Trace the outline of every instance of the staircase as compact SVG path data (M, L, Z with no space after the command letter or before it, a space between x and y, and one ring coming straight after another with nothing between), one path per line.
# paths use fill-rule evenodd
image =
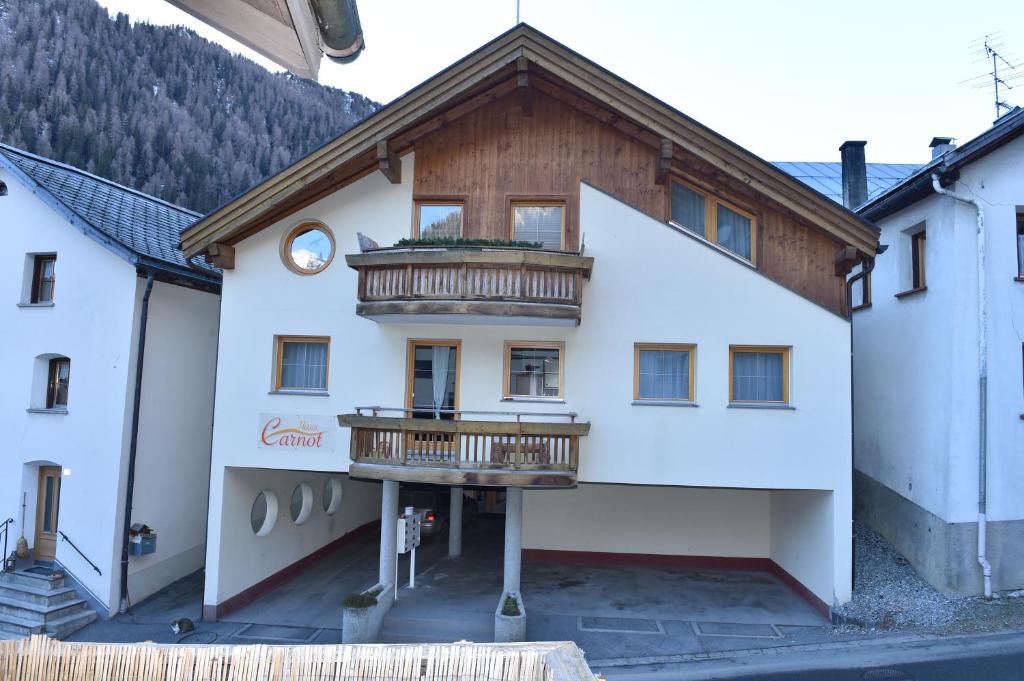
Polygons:
M89 606L86 600L79 598L74 588L65 586L62 572L53 573L43 568L28 569L0 573L0 639L20 638L35 634L45 634L58 639L63 639L93 622L98 616Z

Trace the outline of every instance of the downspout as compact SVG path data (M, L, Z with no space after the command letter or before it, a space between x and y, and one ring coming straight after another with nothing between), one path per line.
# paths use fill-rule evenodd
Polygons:
M987 371L987 297L985 275L985 229L983 208L977 200L963 196L942 187L937 173L931 175L933 189L937 193L971 205L975 208L977 220L976 242L977 246L978 302L978 321L979 405L978 416L979 422L978 475L979 479L978 502L978 527L977 560L982 569L984 581L984 597L990 600L992 596L992 587L991 583L992 567L987 558Z
M854 343L853 322L853 312L852 285L858 281L865 279L873 270L875 265L875 258L861 257L861 270L847 280L846 296L847 314L850 324L850 388L851 430L850 434L851 444L851 525L854 521L854 506L852 490L853 479L855 474L855 464L853 455L855 448L855 428L854 359L853 347ZM856 539L851 527L851 588L856 588ZM878 251L882 252L884 248Z
M129 542L133 499L142 385L145 347L149 302L154 281L154 272L150 269L147 274L146 286L141 305L139 333L137 344L132 418L125 499L121 562L120 589L120 605L119 612L123 614L128 612L129 605L128 592Z

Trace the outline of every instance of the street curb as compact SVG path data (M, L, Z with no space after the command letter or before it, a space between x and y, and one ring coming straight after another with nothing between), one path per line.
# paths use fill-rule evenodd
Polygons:
M800 644L791 646L689 654L587 660L590 667L597 673L604 673L612 681L653 681L660 678L678 681L713 678L718 679L737 678L760 674L871 667L947 658L979 656L995 652L1004 653L1010 650L1024 650L1024 632L1016 631L993 634L964 634L952 636L921 634L817 644ZM669 665L669 669L643 669L647 667Z

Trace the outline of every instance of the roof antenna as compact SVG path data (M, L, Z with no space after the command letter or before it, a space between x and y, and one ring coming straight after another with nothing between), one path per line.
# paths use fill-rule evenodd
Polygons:
M520 22L520 0L516 0L516 24L517 26Z
M978 61L991 62L991 71L966 80L961 83L972 82L971 89L988 89L991 77L991 86L994 90L994 101L996 120L1007 112L1011 111L1015 108L1000 98L1002 87L1003 91L1013 89L1024 76L1024 71L1016 71L1020 63L1015 64L1008 60L1013 58L1000 41L1001 30L994 33L988 34L974 41L973 45L977 47ZM1000 64L1004 69L1004 75L1007 68L1012 72L1008 75L1000 76Z

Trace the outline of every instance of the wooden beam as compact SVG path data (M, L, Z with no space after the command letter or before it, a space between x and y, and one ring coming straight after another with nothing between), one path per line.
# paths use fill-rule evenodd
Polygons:
M674 143L669 139L662 138L657 158L655 170L655 184L660 185L664 185L667 183L671 168L674 151Z
M854 267L860 262L860 256L858 250L852 246L844 246L838 250L834 258L835 272L837 276L844 276L850 273Z
M391 150L387 140L378 140L376 147L377 151L378 167L384 176L393 184L401 184L401 160L392 148Z
M517 88L519 93L521 110L524 117L531 117L533 114L533 98L528 67L528 59L524 56L517 57Z
M235 250L233 246L223 243L214 242L208 246L205 258L207 262L223 270L231 270L235 268Z

